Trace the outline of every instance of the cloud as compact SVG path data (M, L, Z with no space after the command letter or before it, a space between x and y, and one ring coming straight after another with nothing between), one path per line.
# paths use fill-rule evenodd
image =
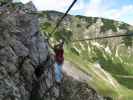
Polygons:
M102 6L105 4L101 4L106 0L90 0L90 2L88 6L85 10L85 15L87 15L88 17L88 15L96 17L100 17L103 16L104 12L108 9L107 8L106 6ZM102 12L102 13L101 14L101 12Z
M133 5L126 5L124 6L120 7L122 8L110 10L110 13L106 16L109 18L121 21L123 21L129 24L133 25L133 21L131 17L133 17Z
M20 0L21 2L26 3L30 1L33 1L31 0ZM13 0L16 1L18 0Z
M84 0L78 0L74 6L73 6L71 10L74 11L80 10L84 10L85 6L84 2L82 1Z
M131 22L125 22L133 26L133 21Z
M73 0L20 0L24 3L31 1L34 3L38 10L52 10L63 11L67 10L64 8L66 8L71 4Z
M106 18L113 19L126 22L133 25L133 22L132 24L131 20L128 19L128 16L132 14L132 18L133 16L133 5L125 5L119 8L114 9L113 6L115 2L116 4L116 1L114 0L107 0L109 1L105 0L90 0L90 3L85 11L85 15L87 16L100 17Z
M114 11L116 10L112 9L113 3L114 5L115 0L90 0L90 2L87 8L86 10L85 8L85 15L89 16L98 17L108 17L109 14L109 17L111 13L116 12Z
M132 13L133 13L133 5L128 5L124 6L118 9L113 9L109 10L110 14L109 12L110 16L111 17L115 19L120 19L120 18L125 16L125 17Z

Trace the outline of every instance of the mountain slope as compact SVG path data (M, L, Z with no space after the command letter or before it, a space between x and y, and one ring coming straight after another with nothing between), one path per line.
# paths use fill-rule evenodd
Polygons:
M48 36L52 38L50 38L51 43L54 43L61 38L64 38L66 43L65 48L65 58L69 61L77 65L74 67L79 67L86 73L87 73L92 76L92 80L87 83L90 85L97 91L104 96L109 96L113 98L115 99L113 100L132 100L133 98L133 85L132 87L133 82L131 78L126 77L120 77L123 76L132 76L133 74L132 61L133 55L132 57L133 52L132 43L132 38L131 36L125 37L114 38L98 40L89 41L75 42L71 42L72 40L79 39L90 38L104 36L116 35L123 34L132 34L133 32L133 27L125 23L106 19L101 18L97 18L80 16L76 16L68 15L63 21L58 29L56 33L51 33L54 28L56 24L63 14L58 12L52 11L45 11L39 15L40 17L40 23L42 32L46 32L47 37Z
M58 30L59 31L65 30L73 33L72 35L70 34L71 35L73 39L94 38L92 37L103 36L113 35L122 34L129 34L133 33L133 27L125 23L111 20L101 18L89 17L79 16L75 16L67 15L69 16L65 17ZM44 13L43 16L40 16L41 24L43 26L47 26L42 29L48 32L52 32L52 30L48 28L48 26L53 27L55 27L55 25L61 17L62 15L63 17L63 13L56 12L52 11L47 11L49 12L42 12ZM132 39L129 39L126 41L126 38L121 37L116 39L115 38L111 39L109 39L99 40L98 42L102 44L107 45L113 50L116 49L116 45L117 46L122 43L123 41L126 45L131 45L131 41L127 41L130 40ZM65 37L63 34L59 37ZM113 43L112 44L112 39L115 42ZM52 34L53 36L55 35L53 34ZM129 43L127 44L126 42L127 42ZM59 33L54 33L57 34Z

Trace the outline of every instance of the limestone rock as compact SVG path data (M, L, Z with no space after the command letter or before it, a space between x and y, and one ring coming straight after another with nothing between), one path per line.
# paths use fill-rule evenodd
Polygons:
M45 98L48 93L48 95L52 93L52 91L51 91L47 91L50 87L51 90L55 87L54 85L53 66L53 62L51 62L51 59L48 52L48 44L41 35L39 31L38 19L36 15L31 14L28 12L35 11L37 10L31 2L25 5L20 3L18 4L13 4L8 2L8 6L6 6L6 3L1 6L0 7L0 13L1 11L0 18L0 100L33 100L32 97L35 100L44 100L41 98ZM39 77L37 77L37 69L39 69ZM53 99L51 100L55 100L54 96ZM45 94L43 93L48 92Z
M88 86L89 85L84 82L82 82L73 78L74 77L66 76L68 75L64 73L64 78L61 88L62 86L62 91L61 89L62 93L61 100L104 100L106 99L102 99L104 98L100 96L95 90Z

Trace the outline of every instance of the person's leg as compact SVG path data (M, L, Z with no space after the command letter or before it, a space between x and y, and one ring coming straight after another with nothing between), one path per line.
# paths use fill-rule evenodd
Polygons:
M62 67L61 69L62 65L62 64L55 63L55 78L57 82L61 82L62 76Z

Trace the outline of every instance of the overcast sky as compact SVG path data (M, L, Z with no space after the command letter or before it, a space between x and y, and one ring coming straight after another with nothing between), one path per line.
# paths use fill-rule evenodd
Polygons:
M133 0L78 0L78 1L75 5L71 10L69 13L75 15L81 15L88 16L101 17L106 18L113 19L126 22L133 25ZM33 1L33 2L39 11L40 10L54 10L58 11L65 12L69 6L72 2L74 0L15 0L18 1L23 1L21 2L25 3L29 1Z

